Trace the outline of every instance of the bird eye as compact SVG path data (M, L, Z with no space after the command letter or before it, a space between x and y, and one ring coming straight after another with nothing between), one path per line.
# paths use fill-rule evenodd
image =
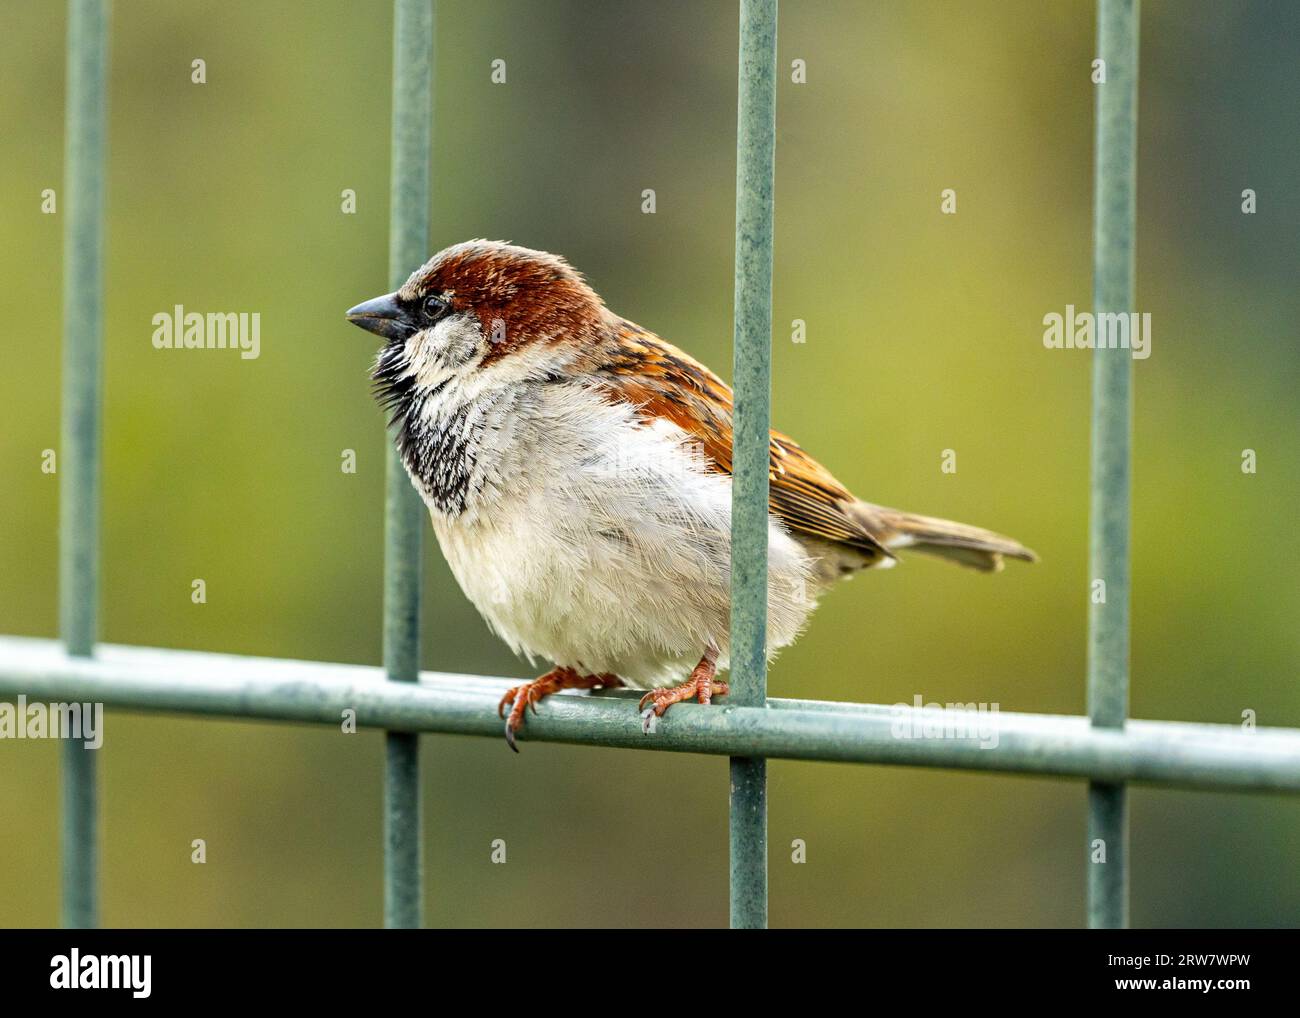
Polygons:
M447 301L440 297L435 295L431 295L424 298L421 306L423 314L431 321L435 321L445 313L448 307Z

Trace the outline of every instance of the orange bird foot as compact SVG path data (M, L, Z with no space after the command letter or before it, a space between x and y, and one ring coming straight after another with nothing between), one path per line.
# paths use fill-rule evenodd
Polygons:
M695 700L702 705L709 705L714 695L725 696L729 690L728 684L716 679L716 669L717 650L710 647L685 682L676 686L653 689L642 696L637 709L642 712L642 731L649 734L653 716L663 717L670 706L681 701Z
M558 667L535 680L509 689L500 700L498 707L498 715L505 720L505 738L510 748L517 753L516 733L524 722L527 708L531 705L534 713L537 713L537 704L543 697L567 688L591 689L620 687L624 683L613 674L582 675L572 668ZM506 711L507 705L512 705L508 715Z

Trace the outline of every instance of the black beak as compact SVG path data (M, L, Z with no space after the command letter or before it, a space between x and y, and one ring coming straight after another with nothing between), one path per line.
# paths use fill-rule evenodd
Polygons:
M345 314L348 320L361 328L390 340L403 340L419 330L407 316L395 293L384 295L365 302L349 309Z

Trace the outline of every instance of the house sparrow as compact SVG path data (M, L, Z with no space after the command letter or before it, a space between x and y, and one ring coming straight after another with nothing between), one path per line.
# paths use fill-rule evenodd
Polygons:
M498 706L512 750L528 706L561 689L627 686L650 689L640 701L646 723L681 700L707 704L728 689L716 676L729 665L732 391L717 375L673 345L609 310L580 274L561 257L500 242L475 240L447 247L414 272L399 290L350 308L347 320L385 339L372 373L377 399L390 412L401 460L428 508L441 549L460 586L491 627L516 653L553 662L553 670L508 692ZM978 528L861 502L790 438L773 431L770 444L768 654L793 642L820 595L839 578L873 566L891 565L900 549L913 549L984 571L1000 570L1004 556L1034 562L1034 553L1012 539Z

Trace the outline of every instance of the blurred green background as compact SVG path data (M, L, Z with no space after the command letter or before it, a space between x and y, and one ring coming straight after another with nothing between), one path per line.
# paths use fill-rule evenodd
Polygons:
M1036 2L782 3L779 42L774 418L863 498L990 526L1026 541L1043 560L990 578L921 559L859 579L828 596L803 639L773 663L772 694L891 703L913 699L998 702L1004 710L1083 712L1089 401L1088 355L1042 347L1042 315L1090 304L1093 6ZM389 3L117 2L112 23L106 294L101 638L110 642L376 664L380 659L383 428L365 378L374 347L341 313L385 288L391 27ZM1138 306L1153 315L1154 356L1136 365L1132 715L1141 717L1300 726L1297 551L1300 104L1300 5L1145 2L1142 30ZM433 248L480 235L564 253L617 310L730 374L736 31L733 3L445 2L438 3ZM107 926L375 925L381 922L381 738L300 727L111 713L101 756L103 921ZM429 925L724 925L727 911L726 760L528 744L517 758L498 740L424 738ZM1075 782L776 761L770 766L771 916L774 925L1077 925L1083 920L1085 787ZM61 216L40 214L41 189L62 189L65 14L60 3L6 0L0 13L0 343L0 633L56 636L57 479L40 472L41 451L59 445ZM1300 805L1294 798L1137 790L1132 801L1132 920L1137 925L1295 925L1300 918ZM56 744L0 742L0 925L52 925L58 920ZM430 536L424 616L425 668L528 676L456 588ZM261 311L261 358L152 349L150 316L179 303L195 311ZM958 215L939 214L941 189L958 191ZM190 864L192 839L207 839L208 864ZM207 580L208 604L190 603L192 578ZM1257 190L1258 214L1240 213L1242 189ZM657 190L657 214L640 213L642 189ZM1241 473L1242 449L1257 450L1258 474ZM507 840L508 864L490 863L494 838ZM342 189L356 189L357 214L340 213ZM357 474L340 472L341 450L357 450ZM192 59L207 61L207 84L190 83ZM789 862L794 838L807 841L807 864ZM790 83L792 60L807 61L807 84ZM957 474L939 471L945 448L957 450ZM807 343L789 341L794 318L807 321ZM507 62L507 84L490 83L495 58Z

